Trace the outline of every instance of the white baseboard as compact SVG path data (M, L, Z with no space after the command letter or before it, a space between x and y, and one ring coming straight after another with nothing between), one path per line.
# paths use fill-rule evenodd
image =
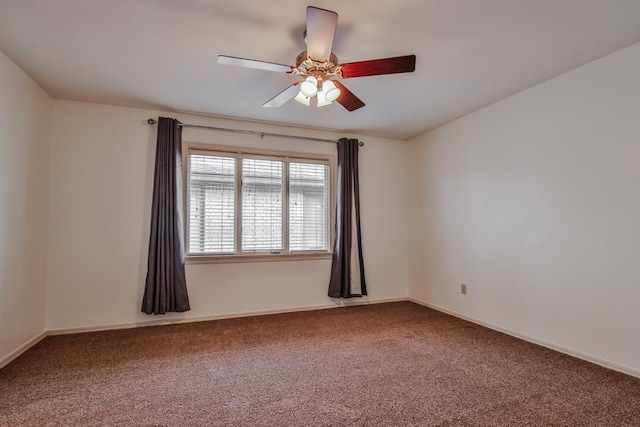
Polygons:
M4 367L17 358L29 349L35 345L47 336L47 331L44 331L36 336L8 355L0 360L0 369Z
M309 311L342 307L405 301L409 300L406 298L395 298L370 300L366 297L363 298L343 299L327 304L286 309L254 311L219 315L215 315L184 318L157 319L146 321L72 328L64 328L47 330L39 334L5 357L0 360L0 369L7 365L43 339L47 336L51 336L60 335L111 330L128 329L140 327L157 326L186 323L246 317Z
M410 297L408 300L415 303L453 316L488 328L521 339L577 358L616 371L629 375L640 378L640 371L620 365L577 351L524 334L508 329L458 313L454 311Z
M7 365L49 335L59 335L110 330L125 329L207 321L245 317L308 311L394 302L409 301L497 331L589 362L626 374L640 378L640 371L620 365L533 337L458 313L454 311L414 298L395 298L370 300L365 297L345 300L337 300L333 303L297 308L257 311L186 318L156 319L148 321L85 327L54 329L42 332L2 359L0 361L0 369Z
M128 329L142 327L169 325L217 320L266 315L290 313L328 309L343 307L395 302L404 301L408 301L408 298L397 298L370 300L365 297L361 298L341 299L331 303L295 308L252 311L236 313L216 315L200 316L185 318L178 318L156 319L145 321L115 324L100 325L84 327L52 329L47 331L47 335L60 335L91 332L96 332L108 330Z

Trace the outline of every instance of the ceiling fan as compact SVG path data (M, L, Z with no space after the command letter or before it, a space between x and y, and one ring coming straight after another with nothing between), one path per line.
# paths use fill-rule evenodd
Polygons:
M305 39L308 48L297 56L296 66L291 66L268 62L222 55L218 55L218 63L298 75L303 79L296 82L265 103L262 107L279 107L293 98L308 106L315 97L317 107L329 105L336 101L348 110L353 111L364 106L363 102L343 85L338 79L410 72L415 70L416 55L411 55L340 64L332 51L333 42L338 16L336 12L309 6L307 12Z

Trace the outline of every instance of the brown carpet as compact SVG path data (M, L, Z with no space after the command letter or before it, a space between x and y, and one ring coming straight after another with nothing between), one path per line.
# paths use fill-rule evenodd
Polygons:
M401 302L306 312L62 336L48 337L0 372L0 425L17 426L75 425L130 426L548 426L640 426L640 380L517 339L408 302Z

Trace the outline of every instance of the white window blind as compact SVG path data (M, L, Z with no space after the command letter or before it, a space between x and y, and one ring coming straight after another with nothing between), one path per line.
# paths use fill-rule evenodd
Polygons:
M194 257L220 256L275 257L294 254L313 254L330 252L331 169L328 158L318 158L290 157L285 153L230 151L228 147L222 147L218 150L201 147L189 148L185 159L187 202L187 255Z
M283 250L283 240L285 181L283 162L271 160L242 159L242 251L249 252L279 252Z
M329 165L298 163L291 162L289 166L289 247L290 251L328 251L329 239Z
M193 254L231 254L235 253L235 233L236 197L237 182L236 177L236 160L232 158L204 155L190 154L189 159L189 165L188 169L189 177L189 220L188 253Z

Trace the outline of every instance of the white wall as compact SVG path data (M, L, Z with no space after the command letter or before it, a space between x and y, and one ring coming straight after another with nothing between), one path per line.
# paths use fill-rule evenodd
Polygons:
M86 328L137 323L152 320L209 317L334 305L333 301L326 296L331 260L319 260L195 265L187 265L187 280L192 310L186 313L148 316L140 312L146 270L156 130L145 123L148 117L169 116L190 123L337 139L341 134L254 123L66 101L55 101L53 111L49 263L48 329ZM406 142L362 137L366 145L360 154L363 231L363 246L369 291L368 301L404 298L408 295L408 261L406 195ZM335 145L329 143L276 139L184 128L183 141L250 146L302 152L335 153Z
M411 140L409 149L411 193L410 208L411 239L410 296L446 310L640 373L640 78L640 43L560 76ZM468 295L461 295L460 283L468 284Z
M47 246L49 147L52 104L51 98L0 51L0 362L10 359L18 351L45 331Z

